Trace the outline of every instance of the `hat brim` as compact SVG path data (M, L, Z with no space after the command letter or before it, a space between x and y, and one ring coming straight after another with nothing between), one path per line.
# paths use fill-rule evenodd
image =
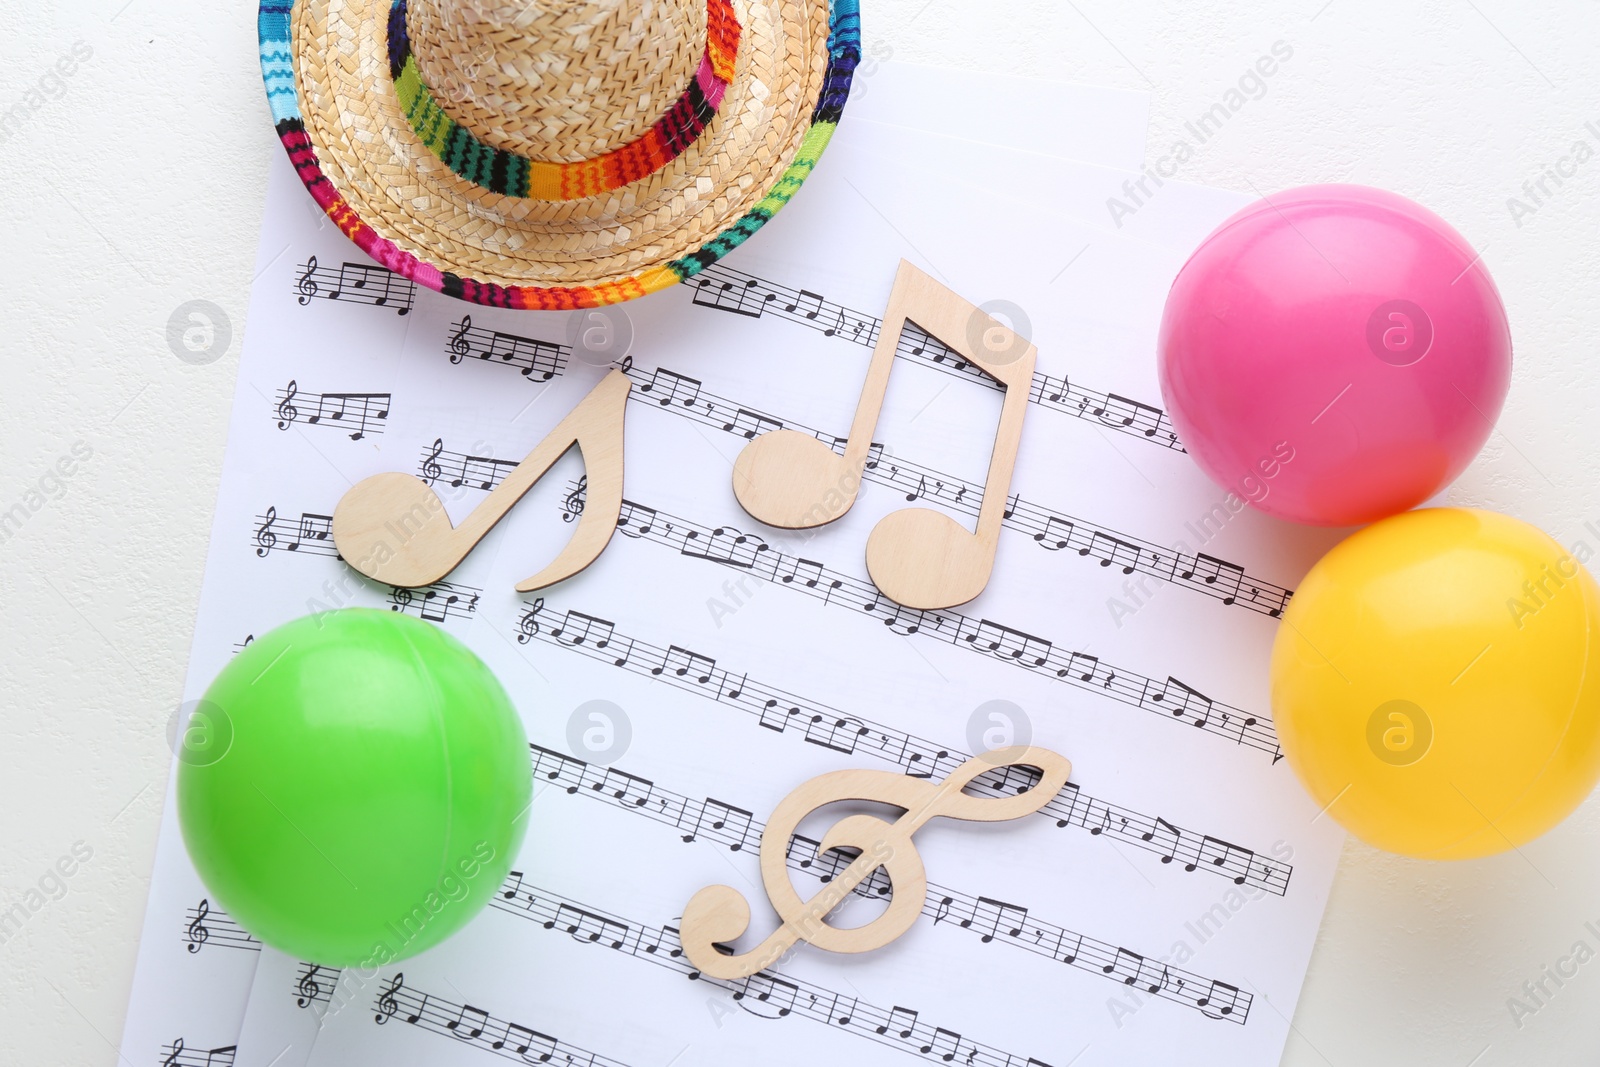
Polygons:
M278 134L307 189L344 233L381 265L422 285L471 302L501 307L550 310L600 306L655 292L696 274L748 238L791 198L815 165L837 124L859 56L858 0L735 0L743 30L735 76L717 113L697 140L670 164L639 182L580 201L545 201L497 195L456 175L417 138L402 111L389 71L385 40L389 0L262 0L258 17L263 75Z

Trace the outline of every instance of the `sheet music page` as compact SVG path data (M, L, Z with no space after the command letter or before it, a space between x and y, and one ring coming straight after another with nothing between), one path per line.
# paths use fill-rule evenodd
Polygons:
M195 693L251 634L310 611L361 603L416 613L456 632L492 665L516 700L534 744L537 796L527 845L495 906L449 944L373 974L312 975L327 1004L313 1064L478 1062L487 1053L546 1062L650 1063L683 1048L688 1063L797 1062L832 1050L890 1064L907 1056L966 1063L1277 1062L1342 839L1277 761L1263 681L1276 610L1322 544L1249 513L1232 513L1184 455L1160 409L1150 355L1167 282L1185 254L1037 215L1019 228L1019 206L1003 197L961 197L843 136L812 189L751 245L692 284L630 305L627 504L617 539L588 572L534 596L510 588L555 555L583 504L581 461L567 455L444 584L407 593L363 581L334 557L326 519L347 485L378 470L409 470L431 480L458 522L607 369L567 346L566 317L502 313L448 301L357 264L341 237L276 181L213 551L197 644ZM758 936L771 926L753 855L765 815L794 786L823 771L860 765L940 776L985 745L1028 740L1073 759L1073 785L1038 816L1006 825L933 824L916 838L931 881L923 919L898 943L856 959L800 948L774 971L730 984L695 978L675 946L675 920L698 887L727 880L751 898ZM867 533L884 514L911 505L941 508L971 526L1001 394L913 326L903 335L871 466L855 510L830 528L789 534L760 526L732 500L730 464L748 439L779 424L835 437L848 428L896 261L904 255L973 301L1007 300L1022 312L1041 355L993 582L979 599L952 612L906 612L876 597L862 566ZM227 950L246 973L260 954L193 883L172 943L190 958ZM790 862L803 897L843 862L798 842ZM168 1034L146 1048L214 1051L238 1040L238 1005L230 1032ZM866 922L883 887L869 884L836 921Z
M225 1049L238 1041L259 952L253 939L212 937L212 929L227 917L213 907L184 850L169 783L140 947L120 1054L132 1064L186 1062L194 1050ZM318 587L328 576L317 570L307 574L296 609L279 615L259 609L260 586L276 579L249 567L256 545L240 559L235 517L218 510L185 688L188 700L197 700L221 666L254 633L323 605L356 603L356 587L339 585L331 595ZM365 317L354 317L330 339L338 354L317 359L332 381L361 381L360 386L322 386L264 372L264 396L247 376L265 360L276 368L285 334L266 322L299 307L299 288L289 296L262 283L252 295L252 319L258 324L248 335L236 397L236 419L249 422L244 406L278 400L294 386L291 408L301 393L384 392L367 368L395 352L409 315L375 333ZM1098 122L1072 124L1074 155L1093 164L1122 167L1137 162L1143 143L1145 94L1060 84L1047 99L1033 82L952 71L963 92L978 92L1007 112L1055 122L1045 112L1117 115L1124 120L1118 129ZM256 272L292 259L297 266L318 255L319 278L336 281L344 263L371 263L337 234L299 185L274 142L266 213ZM267 454L242 455L245 445L230 443L222 483L280 477L298 485L300 471L284 470ZM890 115L907 128L943 129L948 122L935 105L940 97L899 93ZM353 268L346 271L345 300L357 307L384 296L385 284L376 274L371 288L354 285L367 275ZM879 64L867 78L883 73L889 86L902 64ZM364 590L362 603L388 605L386 591ZM405 305L403 287L389 283L394 312ZM365 437L367 447L379 447L381 432ZM849 139L841 132L832 151ZM329 572L342 582L341 568Z
M240 1044L239 1067L293 1067L306 1061L332 991L328 970L293 961L267 950L257 974ZM985 163L1024 186L1051 178L1068 191L1059 203L1064 215L1094 226L1105 221L1098 197L1128 178L1127 172L1081 163L1069 163L1015 150L1000 151L991 146L984 149ZM1248 199L1237 193L1170 182L1159 210L1144 215L1136 232L1178 251L1186 251L1209 228ZM971 149L966 142L856 118L851 136L840 141L846 152L892 157L927 151L932 144L941 152ZM467 333L478 338L480 349L494 347L493 332L472 328ZM463 465L475 472L490 461L469 461ZM452 470L447 483L466 473L461 465ZM491 461L510 465L510 460Z

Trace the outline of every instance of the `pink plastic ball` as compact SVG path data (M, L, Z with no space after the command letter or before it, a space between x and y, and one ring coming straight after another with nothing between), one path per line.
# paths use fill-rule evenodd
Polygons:
M1500 412L1510 379L1511 339L1501 298L1483 264L1461 235L1433 213L1399 195L1354 185L1317 185L1280 193L1237 212L1208 236L1180 271L1167 298L1159 339L1160 383L1175 429L1186 448L1212 479L1269 514L1294 521L1324 525L1364 524L1406 510L1429 498L1458 475L1479 451Z

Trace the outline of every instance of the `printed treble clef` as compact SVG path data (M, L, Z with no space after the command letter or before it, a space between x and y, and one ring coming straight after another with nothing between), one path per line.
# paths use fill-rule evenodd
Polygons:
M162 1061L162 1067L179 1067L181 1062L180 1057L185 1048L185 1044L182 1038L177 1038L172 1043L170 1054Z
M302 306L308 304L310 300L318 294L320 288L314 278L318 266L318 262L315 256L310 256L305 267L305 272L297 279L296 288L298 292L297 301Z
M582 515L586 498L587 482L587 477L585 473L578 481L576 486L565 498L563 504L563 522L573 522Z
M392 587L391 600L391 610L404 613L413 602L414 598L411 589L400 587Z
M438 460L442 450L442 438L436 438L431 450L424 460L421 469L422 477L425 482L430 485L434 484L442 473Z
M279 421L277 425L280 430L287 430L289 424L297 420L300 413L292 402L298 392L297 380L291 379L284 391L276 410Z
M192 954L197 953L210 937L210 930L205 924L205 919L209 916L210 910L208 899L202 899L197 908L195 916L186 928L186 937L188 941L187 951Z
M304 1008L319 998L322 991L320 985L316 980L316 976L321 970L319 965L307 964L305 973L301 977L297 986L298 996L296 1002L299 1007Z
M620 369L622 373L627 374L631 372L633 365L633 360L631 354L624 357L620 365Z
M256 554L260 557L265 557L276 545L277 539L273 529L277 518L274 506L269 506L260 527L256 530L254 539L257 545Z
M380 1025L384 1024L398 1012L398 1004L394 994L403 987L403 973L397 973L378 999L375 1022Z
M462 359L470 354L470 347L467 340L467 334L472 324L470 316L464 315L456 331L449 340L450 362L458 364Z
M544 598L540 597L535 600L530 609L524 614L519 623L518 643L527 644L540 632L540 628L537 617L544 607Z

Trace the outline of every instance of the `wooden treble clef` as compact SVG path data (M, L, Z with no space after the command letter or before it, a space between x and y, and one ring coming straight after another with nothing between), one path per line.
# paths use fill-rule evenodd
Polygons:
M885 771L847 770L820 775L791 792L775 809L762 836L760 859L764 887L783 924L761 944L744 953L726 954L717 947L733 942L747 930L752 915L740 891L722 884L700 889L685 906L680 940L689 959L705 976L729 980L748 977L772 965L801 939L829 951L856 953L881 947L907 931L924 908L928 880L911 836L934 816L986 822L1016 819L1038 810L1065 787L1072 767L1064 757L1042 748L1019 746L984 753L969 759L939 783ZM787 855L792 835L803 819L823 805L846 800L872 801L904 809L893 823L865 813L844 817L827 832L818 849L818 857L832 849L857 849L860 855L807 902L801 899L788 878ZM841 928L829 925L825 917L881 866L895 890L884 913L863 927ZM1015 795L993 798L968 795L962 790L982 774L1011 766L1037 767L1041 777L1030 788Z

